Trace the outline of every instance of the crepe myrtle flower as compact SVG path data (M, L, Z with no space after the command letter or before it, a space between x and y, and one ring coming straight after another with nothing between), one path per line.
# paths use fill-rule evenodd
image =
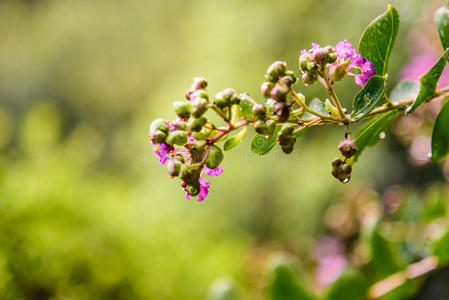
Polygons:
M169 158L169 154L176 149L174 147L163 142L160 144L155 146L154 152L157 157L159 158L159 162L161 165L165 165L165 164Z
M216 167L215 169L211 169L206 166L205 165L203 171L208 175L212 177L217 176L218 176L224 172L224 169L221 167Z

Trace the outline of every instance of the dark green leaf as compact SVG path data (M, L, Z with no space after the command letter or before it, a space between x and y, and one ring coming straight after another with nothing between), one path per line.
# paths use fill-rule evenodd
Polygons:
M225 152L230 150L239 144L246 134L248 127L249 126L245 126L238 134L230 138L225 142L223 147Z
M359 51L361 55L371 61L374 65L377 75L385 75L388 70L388 63L391 52L395 42L398 31L400 21L398 12L395 7L389 5L387 11L383 14L377 17L365 30L359 43Z
M449 58L449 49L444 52L444 53L440 59L436 63L426 74L420 77L420 90L418 96L407 113L411 113L420 105L424 102L436 96L436 92L435 92L437 84Z
M245 118L249 119L253 117L252 110L252 108L256 103L257 102L247 95L240 95L241 99L239 105L243 114Z
M434 17L435 21L443 48L445 51L449 46L449 10L445 7L440 7L436 12Z
M324 298L326 300L340 300L344 299L357 300L364 300L366 292L369 286L368 282L364 275L357 270L353 268L346 268L342 273L336 281L330 285L329 289L326 294Z
M383 100L385 92L386 86L387 75L381 76L376 75L371 77L365 86L355 97L353 103L353 110L351 115L354 120L358 120L364 116L372 110Z
M325 115L327 115L327 112L324 104L320 99L316 98L312 99L314 100L311 100L308 106L315 111ZM307 112L306 112L301 115L301 118L307 119L311 118L315 118L316 116Z
M432 155L431 156L433 160L439 160L445 157L449 152L449 103L447 100L443 105L439 114L438 115L434 125L432 136L431 146L432 152L431 150Z
M392 91L389 98L391 102L395 103L395 104L401 101L408 100L416 99L418 95L420 86L418 82L405 80L399 82Z
M268 287L269 299L274 300L308 300L315 299L311 292L305 279L297 268L287 261L279 260L274 264L270 273L270 277Z
M371 257L371 264L376 271L377 271L379 275L386 276L403 269L405 267L405 263L401 259L399 247L400 246L388 239L380 233L378 224L373 229L371 233L370 239Z
M380 115L374 119L365 124L359 131L356 136L355 141L357 148L356 159L366 147L371 146L377 143L382 137L383 133L388 130L392 123L399 115L399 112L392 111L387 113Z
M433 254L439 258L439 264L442 265L449 263L449 231L447 231L441 238L434 242L433 249Z
M251 150L255 153L260 155L264 155L268 153L274 146L276 143L276 138L281 126L276 126L276 128L273 134L270 138L266 138L262 135L256 134L252 140L251 145Z

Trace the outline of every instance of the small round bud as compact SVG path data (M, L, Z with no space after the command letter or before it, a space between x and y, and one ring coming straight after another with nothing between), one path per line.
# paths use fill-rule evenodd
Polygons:
M294 148L294 145L296 141L296 140L294 137L294 141L288 144L281 144L281 148L282 150L285 154L289 154L293 152Z
M274 114L279 118L277 119L281 122L284 122L288 120L290 113L290 109L291 103L279 102L275 104L272 109Z
M216 94L216 99L214 102L214 103L218 108L222 109L230 105L232 100L236 101L236 99L237 95L233 89L229 88L226 89Z
M331 66L329 71L330 73L330 77L332 81L339 81L343 79L347 74L348 72L349 64L348 62L344 62L340 64L339 64L336 66Z
M268 133L268 128L264 120L260 120L256 121L254 126L255 130L258 134L265 135L269 134Z
M150 132L157 130L159 130L163 132L168 133L169 132L169 128L166 120L162 119L155 119L150 126Z
M175 177L179 175L181 170L182 164L179 160L175 159L171 158L173 159L169 159L167 163L167 170L170 177Z
M309 71L307 69L307 65L310 61L310 54L304 54L299 57L299 69L303 72Z
M200 176L200 170L196 167L189 166L185 165L182 165L181 168L179 175L180 177L183 181L185 183L188 185L190 185L198 181Z
M196 100L198 98L202 98L208 100L209 98L208 93L204 90L201 89L196 91L191 94L190 99L192 101Z
M289 90L289 87L283 84L276 84L271 91L271 98L279 102L284 102L286 101L286 97Z
M193 91L194 90L205 89L207 87L208 83L207 83L206 79L200 77L196 77L195 79L194 77L194 82L192 86Z
M203 117L199 117L201 118L190 118L187 123L187 128L192 131L200 131L205 124L207 123L207 119Z
M337 167L341 166L344 162L339 158L335 158L332 162L332 166Z
M197 196L200 192L201 188L199 181L191 185L189 185L186 187L186 191L190 194L189 195L193 197Z
M193 99L191 111L193 117L197 118L201 117L207 110L208 108L208 100L204 98L197 97L194 101Z
M185 120L183 119L177 119L177 120L172 123L172 124L176 131L177 130L184 130L184 132L187 128L187 124Z
M194 164L201 162L203 159L205 148L203 147L198 143L190 143L192 144L188 144L188 147L191 158L191 162Z
M167 134L166 133L159 130L153 130L155 131L151 131L150 135L150 139L153 144L159 144L165 141L165 139L167 136Z
M258 118L264 119L266 115L267 110L265 106L262 104L257 104L253 106L252 111L255 117Z
M241 97L238 95L236 94L231 98L230 103L232 105L239 105L241 101Z
M271 96L271 91L274 86L274 83L270 82L264 82L261 87L261 92L263 96L263 97L268 98Z
M312 62L308 62L307 65L307 71L316 71L318 69L318 65L316 63Z
M345 165L342 165L341 169L343 173L347 175L351 174L352 170L352 166L348 164L343 164Z
M335 53L331 53L330 52L329 57L328 63L331 64L335 63L338 57L338 54L334 52Z
M278 61L276 61L268 68L266 73L268 81L275 82L279 79L278 78L284 75L286 71L287 66L286 62Z
M349 158L350 158L357 152L357 148L355 142L352 140L344 140L342 141L341 141L338 147L338 148L344 157Z
M302 75L302 82L303 80L304 84L309 85L313 84L317 79L317 76L315 72L307 72Z
M293 132L295 128L296 127L292 124L283 124L279 132L280 135L292 135Z
M295 78L293 78L290 76L285 76L281 78L280 81L282 84L288 87L291 87L295 82Z
M179 118L184 119L188 119L190 115L191 104L188 102L180 101L176 101L178 102L174 102L173 104L175 111L175 112Z
M222 93L223 97L228 101L230 102L232 98L237 96L235 90L231 88L228 88L222 91Z
M267 128L267 132L266 136L272 136L274 132L276 126L276 122L273 120L270 119L266 121Z
M222 161L224 156L222 151L221 148L215 145L212 145L209 149L208 154L206 160L206 166L211 169L214 169L218 167Z
M179 145L181 146L187 143L187 132L179 130L175 130L168 134L168 135L166 139L166 143L169 145Z
M203 126L199 132L192 132L192 137L197 140L204 140L209 137L212 130L209 128Z
M328 54L323 48L319 48L321 49L316 50L314 56L314 60L315 64L320 65L321 65L325 64L328 58Z

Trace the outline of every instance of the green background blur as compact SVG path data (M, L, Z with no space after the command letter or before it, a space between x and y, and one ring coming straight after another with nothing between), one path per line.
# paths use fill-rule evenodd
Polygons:
M330 203L352 186L366 181L380 191L392 180L397 179L394 156L385 143L366 152L354 171L352 183L342 185L330 175L330 162L337 154L336 146L342 135L341 128L313 128L298 141L296 151L290 156L284 156L278 148L263 158L250 153L248 142L250 137L225 157L223 176L212 178L211 195L202 203L186 200L178 180L170 180L154 156L148 140L148 126L154 118L174 119L171 102L182 98L195 76L207 77L211 95L228 86L249 94L260 101L259 90L267 66L275 60L285 60L295 72L299 51L314 42L326 45L346 39L356 45L365 26L386 8L387 2L395 4L402 16L402 27L391 62L392 81L408 57L407 35L420 15L425 0L370 1L352 0L265 1L257 0L210 0L48 1L0 1L0 299L203 299L215 278L229 275L236 279L249 299L256 299L263 276L262 257L279 250L293 252L300 260L307 257L313 240L323 229L323 212ZM336 87L340 96L347 106L358 89L351 78ZM319 87L306 88L300 83L296 88L308 96L326 96Z

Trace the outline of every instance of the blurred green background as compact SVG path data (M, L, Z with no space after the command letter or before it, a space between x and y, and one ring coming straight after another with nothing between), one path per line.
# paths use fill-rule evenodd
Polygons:
M391 79L395 80L408 55L407 34L416 24L428 0L365 1L355 0L305 0L299 1L223 0L121 1L17 0L0 2L0 299L203 299L214 278L227 275L236 279L248 299L259 299L265 256L280 250L291 252L301 260L307 260L312 242L323 230L323 212L330 203L355 186L368 183L380 192L392 181L407 182L394 149L384 143L366 152L354 171L352 183L342 185L330 175L330 162L338 154L336 147L343 134L341 128L313 128L297 142L297 150L290 156L283 155L279 149L262 158L252 154L248 145L249 137L225 158L223 175L212 179L211 194L203 203L186 200L177 180L169 180L165 169L158 164L148 140L148 126L154 118L174 119L171 102L182 98L195 76L208 78L210 94L230 86L259 100L259 89L266 67L275 60L285 60L295 71L299 51L314 42L326 45L346 39L356 45L365 26L386 8L388 2L395 4L401 14L402 27L391 62ZM336 88L347 106L358 88L350 78ZM296 88L309 97L326 95L318 86L306 88L300 83Z

